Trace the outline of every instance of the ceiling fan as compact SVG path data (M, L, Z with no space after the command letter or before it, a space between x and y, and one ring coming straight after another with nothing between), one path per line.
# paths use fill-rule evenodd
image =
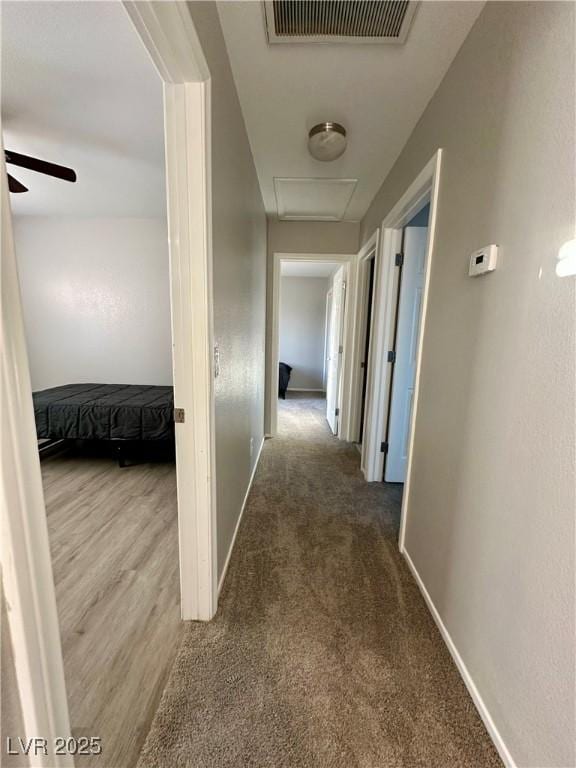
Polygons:
M75 171L72 169L36 158L11 151L5 149L5 160L7 164L11 164L60 179L70 182L76 182L77 178ZM12 176L7 173L9 191L13 193L22 193L28 191L28 188Z

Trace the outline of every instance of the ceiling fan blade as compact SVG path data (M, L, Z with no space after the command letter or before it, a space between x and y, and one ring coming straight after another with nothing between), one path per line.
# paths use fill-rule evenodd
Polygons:
M20 193L27 192L29 189L19 182L19 181L9 174L7 174L8 180L8 187L10 192L15 193Z
M5 150L5 158L6 162L21 167L71 182L75 182L77 178L75 171L72 169L36 158Z

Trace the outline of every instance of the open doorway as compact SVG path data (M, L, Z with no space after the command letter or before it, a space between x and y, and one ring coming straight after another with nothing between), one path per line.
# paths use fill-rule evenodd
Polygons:
M104 4L103 14L126 10L134 26L132 31L149 52L164 92L163 106L165 133L170 275L175 413L176 457L181 618L207 620L215 614L217 602L214 433L213 348L211 273L210 155L206 140L210 134L209 83L210 73L185 3L167 3L158 8L147 2L132 3L128 0L120 5ZM71 734L62 656L62 650L32 396L29 359L24 324L6 166L2 156L2 331L2 393L3 439L7 468L3 476L4 507L1 558L4 595L7 600L13 662L23 723L28 734L42 734L49 744ZM61 53L49 38L57 26L41 30L41 50L57 56ZM70 12L94 12L103 4L67 3ZM89 37L98 45L99 24L86 36L64 34L66 44ZM40 6L60 4L18 4L33 23ZM141 723L123 735L124 743L144 736ZM76 140L95 141L89 117L90 131L72 135ZM69 71L77 75L86 61L85 50ZM64 116L84 120L83 110L69 110L69 97ZM152 610L148 629L152 634L159 627L158 613ZM16 61L22 61L18 41L31 38L27 27L16 41ZM65 83L58 77L49 84L70 97ZM3 13L3 73L6 77L5 55L6 17ZM54 766L69 765L68 754L54 757ZM181 31L180 46L171 46L171 34L176 29ZM89 99L85 102L95 109L105 101L106 87L101 99ZM97 634L105 640L110 627L102 620ZM114 153L115 143L95 142L100 148ZM133 160L137 143L131 143L125 155ZM27 67L29 75L42 74L44 67ZM133 686L134 698L145 699L142 690ZM122 665L115 668L115 680L122 680ZM124 31L125 15L113 27ZM126 132L128 142L142 127ZM34 122L30 140L41 130ZM122 657L128 664L140 655ZM120 102L123 109L131 107L130 93L126 104ZM146 674L136 669L140 683ZM61 68L49 68L48 75ZM194 419L184 418L193 411Z
M173 414L173 377L162 83L121 4L47 3L8 3L3 9L3 130L9 173L29 190L10 197L50 551L72 737L97 736L102 753L87 758L96 764L133 766L164 686L183 630L180 611L178 517ZM75 170L75 184L11 162L14 153L44 159ZM20 42L25 39L34 67L24 65Z
M363 437L366 403L368 363L370 344L370 334L372 313L373 295L375 268L375 254L373 253L369 256L368 263L368 268L366 272L367 290L367 300L365 310L364 320L366 327L361 365L361 377L362 381L360 411L360 430L358 442L361 447Z
M374 315L374 292L376 276L378 233L375 234L358 255L357 264L356 331L351 399L351 422L350 437L361 453L366 430L367 408L370 398L370 356L373 345L371 340Z
M341 369L345 291L345 267L338 262L322 261L299 261L281 260L280 266L278 333L278 397L281 405L287 399L313 399L315 411L322 410L333 434L338 434L339 402L339 386Z
M311 394L315 400L321 399L323 416L331 432L340 439L348 440L349 399L347 395L351 374L349 350L352 342L353 314L349 306L348 295L354 295L355 272L351 267L355 256L339 254L306 254L274 253L273 259L271 323L272 329L271 363L268 376L270 420L269 438L278 434L278 406L290 397L302 397L302 392Z
M364 342L363 329L369 323L368 368L365 389L361 468L366 481L373 482L405 483L402 498L399 544L402 551L410 491L411 455L418 409L420 364L426 318L426 309L433 249L442 151L438 150L394 206L383 222L380 230L375 232L358 255L359 275L356 294L355 383L352 400L360 409L360 367ZM366 310L368 260L374 252L374 270L372 304L369 319Z

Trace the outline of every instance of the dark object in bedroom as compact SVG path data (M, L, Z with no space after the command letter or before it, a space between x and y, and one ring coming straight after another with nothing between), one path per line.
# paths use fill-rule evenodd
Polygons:
M124 466L127 459L126 452L139 443L167 441L174 443L173 386L161 386L89 384L70 384L33 393L34 409L38 439L61 440L98 440L115 442L120 465Z
M95 458L116 459L120 468L141 464L160 463L175 463L175 440L151 440L143 441L121 440L86 440L61 439L57 440L40 440L38 448L41 461L56 456L71 458Z
M279 364L279 396L283 399L285 399L286 393L288 386L292 369L292 367L285 363L281 362Z

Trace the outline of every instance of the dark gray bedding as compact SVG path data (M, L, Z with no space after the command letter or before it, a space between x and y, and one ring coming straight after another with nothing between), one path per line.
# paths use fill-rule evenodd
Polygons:
M92 384L70 384L33 393L34 408L38 438L61 439L140 440L174 440L173 407L173 386L161 386Z

